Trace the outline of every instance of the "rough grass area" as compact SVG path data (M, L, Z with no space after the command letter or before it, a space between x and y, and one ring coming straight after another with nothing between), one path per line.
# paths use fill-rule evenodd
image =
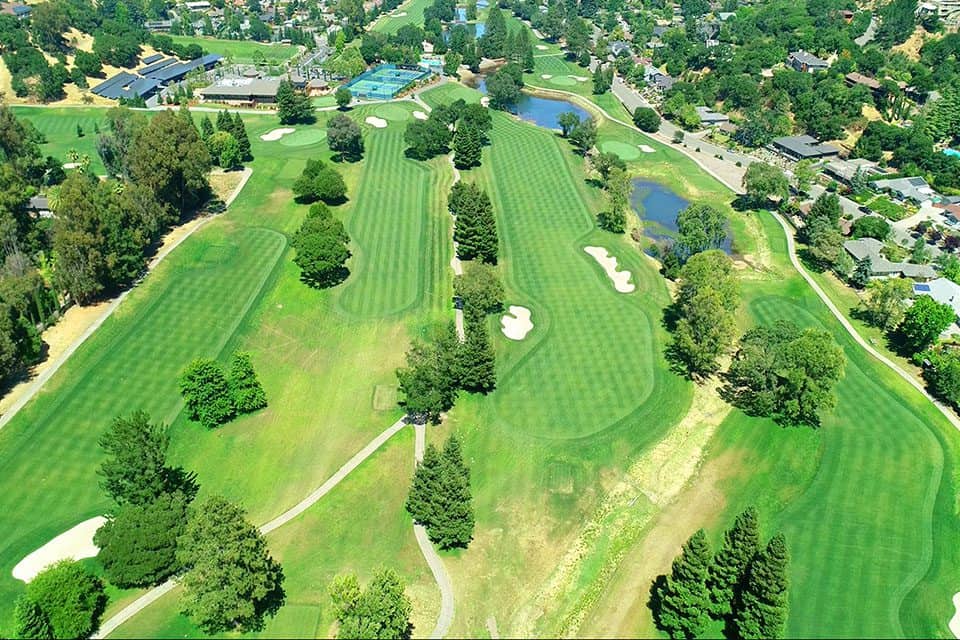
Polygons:
M288 60L298 53L298 46L283 44L266 44L248 40L228 40L198 36L171 36L175 43L183 45L197 44L203 48L205 52L219 54L237 63L251 63L262 61L272 64L277 64Z
M407 24L411 24L422 27L424 10L431 5L431 0L408 0L395 9L391 15L384 15L379 18L373 26L373 30L389 34L393 34L401 27Z

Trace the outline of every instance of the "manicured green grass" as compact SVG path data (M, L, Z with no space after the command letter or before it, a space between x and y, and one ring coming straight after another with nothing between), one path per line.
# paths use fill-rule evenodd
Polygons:
M445 291L439 278L450 259L446 231L450 223L444 212L445 197L452 180L452 174L444 158L423 163L404 158L403 125L395 121L402 114L409 118L410 109L393 104L374 107L374 113L393 118L385 129L367 128L367 156L360 179L365 188L360 190L347 223L355 248L351 268L356 276L346 283L338 304L342 310L359 317L370 318L394 315L420 305L427 296L442 297ZM387 106L391 108L390 114L383 113Z
M198 473L203 495L222 494L245 505L253 522L262 522L294 505L401 414L395 406L373 406L377 390L395 385L394 369L402 363L410 317L362 319L337 302L345 287L319 292L302 285L284 238L296 230L308 207L294 203L290 187L309 157L330 157L324 143L295 147L259 140L260 135L278 126L274 117L251 116L246 119L255 157L253 177L227 214L178 248L50 382L45 391L0 432L0 460L6 470L3 504L4 526L8 531L0 551L0 625L8 624L12 603L23 586L9 577L12 568L23 556L82 519L104 512L109 504L98 489L95 469L101 458L96 440L112 416L143 407L156 419L171 422L172 460ZM175 386L177 373L191 358L205 355L224 358L237 347L250 351L271 406L210 433L187 421L180 413L181 402ZM410 308L418 322L449 309L449 283L440 241L446 239L449 222L446 212L414 202L415 214L426 218L436 240L429 295L420 295ZM363 201L360 178L367 161L340 165L352 196ZM400 540L411 534L399 508L378 534ZM370 141L368 159L386 150L401 158L402 149ZM399 220L408 220L411 210L393 200L387 210ZM358 205L351 201L337 210L350 227ZM360 255L348 265L357 270L348 283L364 278ZM356 562L387 562L385 557L362 553ZM341 569L337 558L322 569L329 575ZM413 263L413 282L425 272L419 261ZM359 109L349 113L360 122L370 111ZM377 130L388 138L402 133L401 125L391 125L398 133ZM367 180L363 188L378 189L377 181ZM302 132L323 131L323 122ZM406 478L395 489L405 492Z
M298 53L298 46L283 44L267 44L246 40L229 40L197 36L171 36L175 43L183 45L198 44L208 53L217 53L234 62L241 63L253 63L261 60L271 64L277 64L288 60Z
M394 33L401 27L407 24L412 24L422 27L424 10L431 5L432 0L409 0L395 9L392 15L381 16L372 29L376 31L390 34Z
M595 231L592 213L599 204L598 194L586 184L579 160L574 160L561 140L547 131L496 113L491 147L485 151L482 167L462 174L465 181L476 180L491 193L501 237L501 267L508 289L506 302L531 308L534 327L523 342L509 341L499 333L499 322L493 322L498 359L498 389L487 397L463 397L449 417L470 457L478 522L478 535L467 552L448 558L459 602L478 603L457 616L452 635L482 635L486 617L494 614L503 635L524 635L532 621L524 609L540 589L582 523L590 519L602 496L596 478L621 474L631 457L661 437L688 407L691 386L668 372L662 357L664 334L660 326L661 307L669 297L653 267L619 237ZM582 248L587 245L606 246L632 274L638 290L630 295L617 293L606 275Z
M70 150L75 150L82 155L87 155L91 160L91 169L98 174L106 172L96 150L97 133L96 128L106 131L107 123L104 117L106 109L88 108L55 108L14 106L13 110L17 117L27 119L46 137L46 144L42 145L42 150L45 155L50 155L67 163ZM80 125L84 133L83 137L77 137L77 125Z
M287 243L282 235L265 229L245 229L229 235L221 224L203 231L182 248L77 352L38 397L0 432L0 459L5 487L0 499L6 533L0 547L0 618L5 626L13 599L21 585L10 576L10 570L26 553L80 521L103 512L108 503L99 490L95 469L102 457L96 440L111 417L143 408L158 420L170 421L181 411L175 376L195 356L218 356L260 295Z

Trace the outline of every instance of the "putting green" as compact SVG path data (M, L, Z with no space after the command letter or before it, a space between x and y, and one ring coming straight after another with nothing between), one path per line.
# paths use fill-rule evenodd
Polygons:
M409 119L411 115L410 111L398 105L392 104L385 104L374 109L374 114L387 120L396 121L401 121Z
M280 145L291 147L296 147L305 146L318 143L322 141L326 138L326 131L318 128L312 128L308 129L300 129L279 139Z
M637 160L640 156L640 152L637 146L622 142L610 140L602 143L600 147L602 151L613 153L626 161Z
M555 76L549 79L549 83L559 86L574 86L578 84L577 80L567 75L561 75L559 76Z

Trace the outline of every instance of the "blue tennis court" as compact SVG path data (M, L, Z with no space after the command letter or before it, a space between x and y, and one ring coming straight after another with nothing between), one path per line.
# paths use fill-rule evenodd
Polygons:
M410 84L429 75L430 71L421 67L401 67L391 64L384 64L363 73L344 85L355 98L377 99L384 100L391 99Z

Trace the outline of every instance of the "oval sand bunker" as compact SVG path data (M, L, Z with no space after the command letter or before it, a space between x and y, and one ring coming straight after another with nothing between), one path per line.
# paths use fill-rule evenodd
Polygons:
M422 111L417 110L413 112L413 116L415 119L422 120L426 120L428 119L428 115Z
M12 576L24 582L29 582L44 569L54 563L67 559L78 560L94 557L99 553L99 549L93 542L94 534L106 521L106 517L98 516L85 521L57 536L41 547L23 558L12 570Z
M630 283L631 273L628 271L619 271L617 268L617 258L609 255L608 250L602 247L586 246L584 251L594 257L605 271L614 284L615 289L621 293L632 293L635 289L635 285Z
M509 313L504 315L501 319L502 331L505 336L513 340L523 340L529 332L533 328L533 324L530 319L531 313L529 309L521 306L512 305L508 309Z
M365 119L366 123L376 128L387 128L387 121L382 118L377 117L373 116L370 116Z
M276 141L284 136L294 132L296 130L292 128L278 128L260 136L261 140L266 141Z

